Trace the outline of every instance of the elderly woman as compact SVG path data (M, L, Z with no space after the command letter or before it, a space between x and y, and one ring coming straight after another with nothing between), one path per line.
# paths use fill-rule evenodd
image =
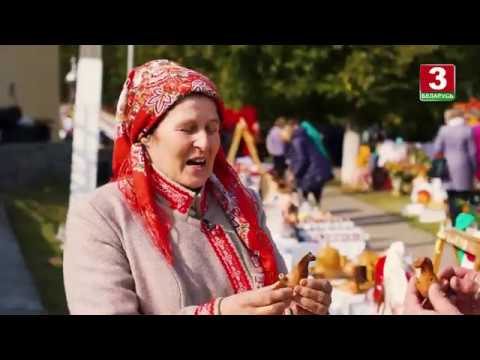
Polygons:
M214 84L203 75L165 60L150 62L131 71L119 100L117 115L120 123L113 156L114 180L77 203L71 205L68 216L64 261L64 277L69 310L74 314L326 314L331 301L331 285L325 280L305 279L294 289L278 287L278 273L286 271L285 264L271 240L260 201L242 185L220 148L220 131L223 106Z

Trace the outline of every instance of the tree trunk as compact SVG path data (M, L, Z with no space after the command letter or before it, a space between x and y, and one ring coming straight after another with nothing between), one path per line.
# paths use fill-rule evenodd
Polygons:
M102 90L102 73L103 69L102 60L102 50L101 45L80 45L80 57L78 66L77 85L75 104L74 129L73 135L72 156L71 181L70 186L70 203L80 196L95 190L97 183L97 174L99 139L99 121L101 108Z
M351 107L346 127L343 143L343 150L341 174L341 182L343 186L350 187L355 187L355 176L357 168L357 156L359 151L361 139L357 127L360 114L359 113L358 100L354 100Z
M343 152L341 174L341 179L342 185L348 186L352 186L354 182L354 178L355 172L357 168L356 161L360 145L360 134L352 129L349 123L346 128L343 144Z

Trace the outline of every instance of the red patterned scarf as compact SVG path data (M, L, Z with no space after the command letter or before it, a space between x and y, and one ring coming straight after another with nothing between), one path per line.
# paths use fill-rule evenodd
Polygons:
M169 234L172 225L169 217L155 202L155 175L148 154L140 140L162 120L169 109L184 97L190 94L202 94L214 100L220 113L223 114L223 104L214 85L208 78L201 74L166 60L155 60L134 69L130 73L120 96L117 110L118 130L114 146L113 161L113 180L118 181L119 187L133 211L141 216L145 226L155 245L163 254L170 264L174 262ZM265 276L265 286L274 283L277 278L277 267L272 244L258 222L255 200L241 183L234 169L228 163L221 149L216 156L213 172L226 191L238 204L240 215L248 224L247 228L243 227L239 237L253 253L258 254ZM209 179L207 189L211 185Z

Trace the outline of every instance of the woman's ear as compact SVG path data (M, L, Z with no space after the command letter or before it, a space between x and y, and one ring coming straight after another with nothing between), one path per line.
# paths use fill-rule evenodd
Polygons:
M151 136L149 135L146 136L141 138L140 141L145 147L148 147L150 143L151 140Z

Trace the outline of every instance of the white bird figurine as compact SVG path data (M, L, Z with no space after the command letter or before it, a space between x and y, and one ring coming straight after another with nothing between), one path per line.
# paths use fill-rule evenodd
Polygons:
M386 252L386 258L384 268L384 291L385 297L384 306L384 314L400 314L403 309L403 305L407 290L408 282L406 274L406 264L404 260L405 248L403 242L394 242Z

